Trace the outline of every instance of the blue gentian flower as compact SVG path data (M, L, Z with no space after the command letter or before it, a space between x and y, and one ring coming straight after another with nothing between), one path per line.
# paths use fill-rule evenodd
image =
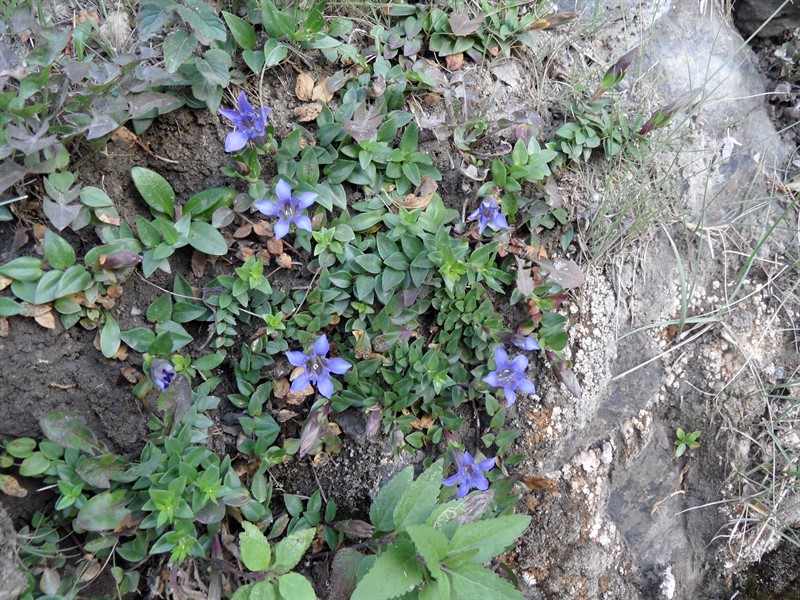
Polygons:
M508 355L502 347L498 346L495 351L496 370L489 373L482 381L493 387L499 387L503 389L507 406L513 405L516 400L516 391L518 390L526 394L536 394L536 389L533 383L525 377L528 364L528 358L521 355L516 357L513 361L509 361Z
M150 367L150 373L154 383L162 392L167 390L175 378L176 374L174 367L169 361L162 359L154 359Z
M456 494L456 498L464 497L469 491L473 487L479 490L486 490L489 486L489 482L484 473L492 469L495 465L495 458L489 458L476 464L472 455L468 452L454 451L454 458L458 469L456 473L442 481L443 485L448 486L453 486L458 484L458 490Z
M467 219L467 221L477 220L479 225L479 233L482 234L485 228L490 225L495 230L505 229L509 227L508 223L504 215L500 212L500 208L495 198L491 197L485 197L476 211L473 212Z
M293 222L297 228L310 232L312 228L311 219L301 212L314 203L319 194L312 192L301 192L298 197L293 196L290 184L281 178L275 186L276 201L266 199L255 203L255 207L264 215L278 217L278 221L274 226L275 238L280 239L288 233Z
M524 350L531 351L539 350L540 346L537 340L530 336L523 336L519 334L507 332L501 332L497 334L498 339L504 344L511 345Z
M287 358L291 364L297 367L303 367L303 372L293 381L290 389L294 392L302 391L311 383L315 385L322 396L330 398L335 390L330 375L331 373L344 374L353 366L345 360L340 358L326 358L329 350L329 342L324 334L314 342L312 354L305 354L301 352L291 351L286 352Z
M238 101L238 110L226 109L219 109L219 113L234 124L235 129L227 135L225 142L225 152L236 152L240 150L251 140L257 140L264 137L266 122L271 109L267 107L260 108L257 112L246 98L245 92L241 91Z

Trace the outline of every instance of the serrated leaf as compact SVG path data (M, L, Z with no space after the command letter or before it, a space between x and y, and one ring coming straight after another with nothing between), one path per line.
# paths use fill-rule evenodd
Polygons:
M442 532L437 530L430 526L417 524L408 527L407 532L415 546L418 554L423 558L429 571L434 578L439 579L443 576L440 566L440 561L448 554L448 539Z
M39 423L43 432L46 437L64 448L71 448L91 454L101 447L95 435L83 422L80 418L65 411L54 411L40 418Z
M46 229L44 239L44 254L46 259L51 266L56 269L66 269L74 264L76 258L75 253L71 245L62 237L48 229Z
M248 569L253 572L268 571L271 559L271 549L269 543L264 535L256 526L244 520L242 524L244 529L239 535L240 550L243 562Z
M400 596L410 591L422 581L422 570L418 561L414 546L406 540L401 540L391 545L379 556L370 570L359 582L350 600L386 600Z
M175 193L168 182L159 174L151 170L141 167L136 166L131 169L131 175L135 186L146 203L157 212L164 213L174 218Z
M275 562L271 570L277 573L287 573L295 567L310 546L316 533L316 529L306 529L294 532L279 542L275 548Z
M206 254L216 256L223 256L227 253L228 249L227 243L221 233L210 224L200 221L192 221L187 239L189 244L197 250Z
M440 459L423 472L403 494L396 506L393 517L394 524L397 530L402 530L410 525L424 523L430 515L436 504L443 477L443 459Z
M394 529L393 515L399 500L405 491L411 484L413 480L413 467L409 466L391 479L388 483L381 488L373 502L370 508L370 521L378 532L387 532Z
M509 548L530 524L531 518L526 515L509 515L462 525L457 529L450 542L450 548L448 556L455 556L463 552L477 550L477 554L472 557L470 562L482 564Z
M110 358L114 356L118 350L121 344L120 333L120 329L118 324L108 311L104 311L105 317L105 322L100 334L100 345L101 351L106 358Z
M494 573L478 565L468 563L461 566L456 570L445 569L451 580L453 597L463 600L522 600L523 596L517 589Z
M132 512L126 508L125 489L112 492L104 492L92 497L83 505L74 521L75 527L88 531L114 531Z
M209 41L213 40L224 42L227 37L227 33L223 24L212 7L202 0L184 0L185 5L177 7L176 11L192 28L199 35L205 38Z

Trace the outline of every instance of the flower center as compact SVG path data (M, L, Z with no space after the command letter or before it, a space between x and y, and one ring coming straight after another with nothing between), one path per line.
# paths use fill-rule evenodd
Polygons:
M297 216L297 212L295 208L290 201L283 203L280 210L281 218L288 221Z
M509 383L513 383L516 378L516 375L514 371L508 368L506 368L498 372L497 376L499 381Z
M322 358L314 356L310 358L306 366L308 373L313 377L311 378L316 378L324 374L325 366Z

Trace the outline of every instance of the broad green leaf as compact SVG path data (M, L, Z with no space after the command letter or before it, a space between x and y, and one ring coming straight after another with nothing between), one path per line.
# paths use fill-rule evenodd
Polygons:
M509 548L530 524L531 518L526 515L508 515L463 525L457 529L450 542L449 556L454 556L460 553L477 550L470 562L482 564Z
M200 221L192 221L188 237L189 244L195 249L208 255L223 256L227 253L228 249L227 243L221 233L210 224Z
M127 344L131 348L137 352L146 352L149 346L155 339L155 333L151 330L145 327L139 327L121 333L120 336L121 340Z
M202 0L184 0L184 6L178 6L176 10L183 20L188 23L196 34L208 39L223 42L227 39L227 33L223 24L212 7Z
M172 295L167 293L162 295L149 305L146 311L145 315L148 321L156 323L157 322L164 322L170 320L172 313Z
M111 480L120 477L127 465L126 461L120 457L114 454L106 454L98 457L88 457L82 460L78 465L76 469L77 474L87 483L97 488L104 489L109 489L111 486Z
M289 48L285 45L273 39L269 39L265 42L264 49L264 59L266 67L272 67L277 65L287 57Z
M196 370L205 371L213 369L219 366L226 356L225 352L221 351L215 353L206 355L198 359L193 361L192 365Z
M329 582L330 586L328 600L348 600L351 596L356 587L358 567L366 557L353 548L342 548L336 552L331 569L331 578Z
M120 328L116 321L108 311L104 311L105 318L105 322L100 334L100 345L101 351L106 358L110 358L114 356L119 349L121 341L120 336Z
M32 455L36 447L36 441L32 438L19 438L6 442L5 445L6 452L16 458L23 459Z
M113 206L113 202L109 197L102 189L92 186L86 186L81 189L80 194L81 201L87 206L94 208L104 208Z
M192 55L197 45L197 40L194 34L188 33L182 29L176 29L166 36L164 40L163 49L164 61L166 68L169 73L175 73Z
M101 447L94 433L83 422L80 418L65 411L54 411L40 418L39 423L44 435L51 440L65 448L73 448L91 454Z
M75 253L71 245L62 237L48 229L46 229L44 239L44 255L49 264L55 269L65 269L73 265L76 259Z
M226 87L230 81L229 69L231 64L229 55L224 50L218 49L212 49L205 51L202 58L197 58L193 61L195 66L206 82L214 86Z
M395 528L393 518L394 511L403 493L411 484L413 480L413 467L409 466L391 479L388 483L381 488L373 502L370 508L370 520L377 532L386 532L391 531Z
M7 317L21 314L26 311L25 307L10 298L2 297L0 300L0 317Z
M271 555L271 549L269 543L264 535L256 526L244 520L243 524L244 530L239 535L240 550L243 562L248 569L253 572L265 571L269 570Z
M169 183L159 174L151 170L141 167L136 166L131 169L131 176L137 189L142 197L152 209L158 212L168 214L172 219L174 216L175 194Z
M37 281L42 275L41 260L33 257L20 257L0 266L0 274L11 279L18 281Z
M422 571L419 564L414 546L406 540L401 540L391 545L379 556L370 570L359 582L350 600L386 600L406 594L422 581Z
M114 531L132 512L126 508L125 490L118 490L113 492L104 492L92 497L88 501L80 510L74 522L75 527L88 531Z
M35 477L44 473L51 466L51 461L41 452L35 452L24 459L20 465L19 472L21 476L28 477Z
M360 232L368 230L382 221L384 215L383 211L377 212L378 211L370 213L361 213L355 216L348 221L348 225L356 232Z
M280 577L278 581L278 588L281 596L287 600L316 600L316 594L313 587L307 579L298 573L290 572Z
M92 285L93 279L91 274L81 265L73 265L66 270L61 277L59 283L56 296L61 297L67 296L87 289Z
M197 220L209 221L214 211L220 207L232 205L234 198L238 192L233 188L227 187L218 187L205 190L198 193L191 197L185 204L183 208L183 215L190 214Z
M462 565L456 570L445 569L450 578L452 585L452 596L461 600L523 600L523 596L516 588L493 572L474 564L467 563Z
M256 42L256 36L255 31L252 25L243 19L229 12L222 11L222 15L230 30L237 44L243 49L252 50Z
M295 32L298 26L294 18L287 13L278 9L272 0L261 0L262 23L268 35L272 38L291 37Z
M36 287L35 298L35 304L44 304L53 300L57 297L58 287L64 273L58 270L44 272Z
M265 59L263 51L242 50L242 57L248 66L254 73L259 74L264 67L265 63Z
M448 554L448 538L441 532L428 525L412 525L407 528L407 532L415 546L418 554L423 558L428 569L434 578L439 579L443 576L440 566L440 561Z
M296 566L311 544L314 538L316 531L315 529L305 529L300 531L296 531L279 542L275 548L275 562L271 570L277 573L286 573L292 570Z
M436 504L443 477L443 460L440 459L423 472L405 491L396 506L393 517L395 525L398 530L404 529L410 525L424 523L430 515Z

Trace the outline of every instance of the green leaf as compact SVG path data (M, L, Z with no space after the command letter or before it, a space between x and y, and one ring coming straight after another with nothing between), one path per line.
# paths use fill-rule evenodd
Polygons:
M19 438L6 442L5 445L6 452L16 458L24 459L32 455L36 447L36 440L27 437L25 438Z
M51 463L42 452L35 452L24 459L20 465L19 472L21 476L28 477L35 477L43 474L50 467Z
M141 167L136 166L131 169L131 175L135 186L142 197L152 209L158 212L167 214L174 219L175 193L168 182L159 174L151 170Z
M148 306L145 316L149 322L164 322L170 320L172 313L172 295L168 293L162 295Z
M428 525L412 525L407 528L407 532L415 546L418 554L423 558L428 569L434 578L439 579L443 576L440 566L440 561L448 554L448 538L441 532Z
M242 50L242 57L248 66L254 73L259 74L264 67L265 59L263 51Z
M101 351L106 358L110 358L114 356L118 350L121 342L119 325L108 311L104 311L105 319L104 325L100 333L100 343Z
M384 215L383 211L375 211L377 212L366 213L362 213L355 216L348 221L348 225L356 232L360 232L368 230L382 221Z
M264 49L265 66L270 67L275 66L285 59L288 54L289 48L284 44L280 43L273 39L269 39L265 42Z
M98 457L88 457L82 460L76 469L77 474L87 483L97 488L104 489L109 489L113 478L120 476L127 465L126 461L120 457L114 454L106 454Z
M515 540L523 533L530 523L531 519L528 515L508 515L467 524L458 528L452 538L450 544L449 556L454 556L463 552L477 550L477 553L469 561L482 564L501 553L514 544Z
M275 562L271 570L277 573L287 573L295 567L310 546L316 533L316 529L311 528L294 532L279 542L275 548Z
M44 239L44 254L46 259L51 266L56 269L66 269L74 264L76 258L75 253L71 245L62 237L48 229L46 229Z
M168 73L175 73L192 55L197 45L197 40L193 33L188 33L182 29L176 29L166 36L164 40L163 49L164 63Z
M395 544L391 545L379 556L370 570L359 582L350 600L386 600L406 594L422 581L422 570L418 561L414 546L406 540L400 540Z
M80 418L65 411L54 411L40 418L39 424L45 436L54 442L65 448L71 448L91 454L101 447L94 433L83 422Z
M247 568L252 572L267 571L269 568L271 557L271 549L269 543L264 535L256 526L244 520L243 524L244 530L239 535L240 548L242 560Z
M219 256L224 256L228 250L227 242L219 231L209 224L201 221L192 221L190 227L188 238L188 242L193 248L208 255Z
M411 484L413 480L413 467L409 466L391 479L388 483L381 488L371 506L369 515L371 523L375 528L377 532L384 532L393 531L394 527L393 515L396 507L403 493Z
M222 11L222 15L230 30L236 42L242 49L251 50L255 47L256 40L255 30L251 24L239 17L226 11Z
M313 587L307 579L298 573L292 572L281 576L278 581L278 588L281 596L287 600L316 600L316 594Z
M75 527L88 531L114 531L132 512L126 508L125 490L118 490L113 492L104 492L92 497L83 505L74 521Z
M231 63L230 55L222 49L211 49L204 52L203 57L194 59L194 64L197 70L207 83L214 86L226 87L230 81L230 75L229 71Z
M206 221L210 220L213 213L216 209L225 206L231 206L237 193L234 188L226 187L218 187L205 190L198 193L191 197L185 204L183 208L183 215L190 214L196 219Z
M176 10L183 20L187 22L197 34L210 40L214 40L224 42L228 35L222 22L217 16L215 10L208 4L202 0L184 0L185 6L178 6Z
M9 262L4 265L0 266L0 274L11 279L18 281L35 281L41 278L43 272L41 266L42 264L40 259L32 257L20 257Z
M398 531L411 525L424 523L431 513L436 504L443 476L443 459L440 459L423 472L412 485L407 488L398 502L394 512L393 520Z
M287 13L278 9L272 0L262 0L261 4L262 20L263 26L270 38L274 38L289 37L293 35L298 27L296 21Z
M73 265L64 272L60 279L56 295L56 297L63 297L85 290L91 286L93 279L91 274L81 265Z
M199 371L204 371L211 370L219 366L225 358L225 352L220 351L215 353L204 356L192 362L192 366Z
M467 563L462 565L456 570L445 569L450 577L452 584L452 596L461 600L523 600L522 594L509 583L494 573L478 565Z
M0 317L7 317L21 314L26 311L25 307L10 298L1 297L0 300Z

